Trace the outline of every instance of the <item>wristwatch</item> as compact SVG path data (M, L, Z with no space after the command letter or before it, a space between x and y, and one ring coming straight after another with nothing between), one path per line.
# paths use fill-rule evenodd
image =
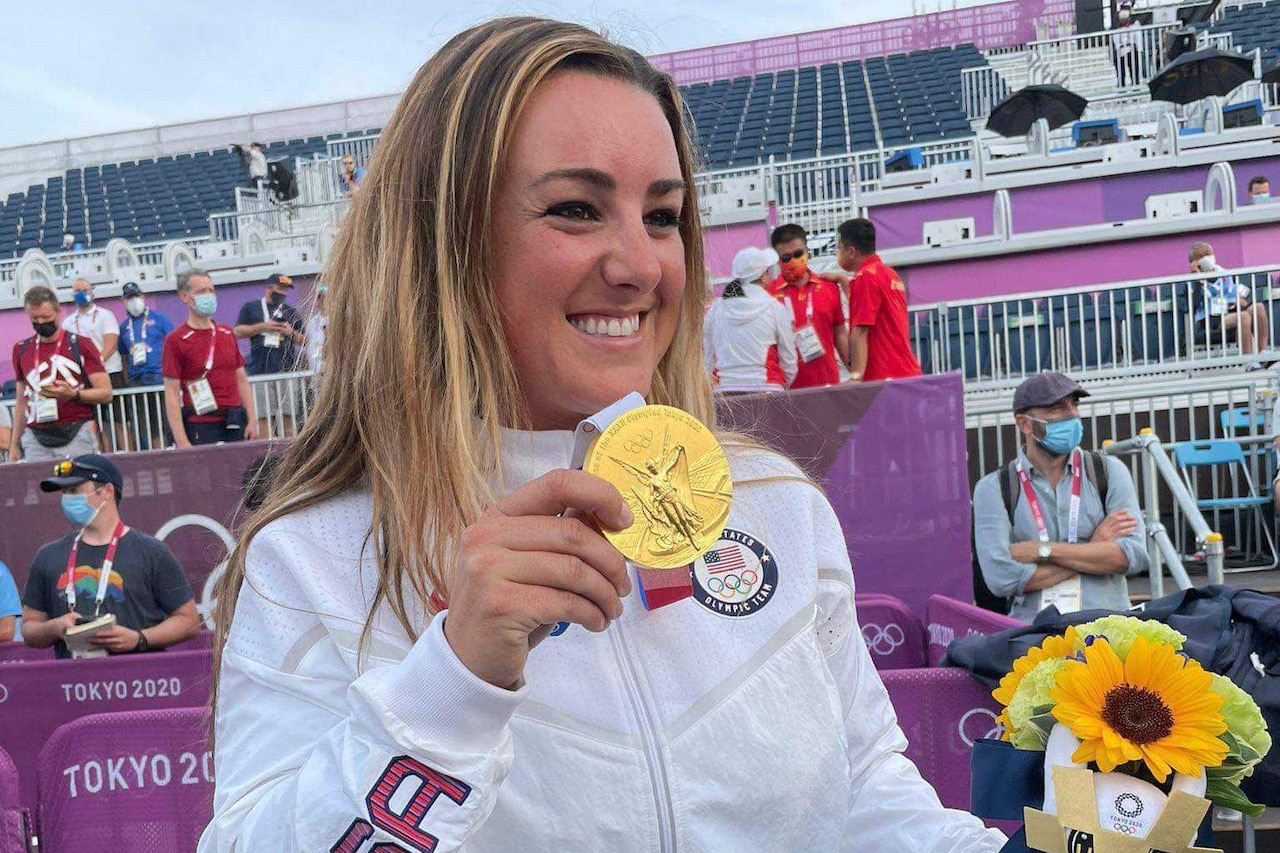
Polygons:
M149 650L149 642L146 637L144 632L140 630L139 632L139 637L136 645L133 651L136 652L145 652Z
M1050 543L1043 543L1038 546L1036 557L1036 563L1041 564L1047 562L1050 560L1052 552Z

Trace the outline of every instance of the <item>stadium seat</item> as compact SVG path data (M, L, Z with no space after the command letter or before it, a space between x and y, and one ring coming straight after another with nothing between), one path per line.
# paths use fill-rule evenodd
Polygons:
M990 690L965 670L953 668L925 668L883 671L880 674L898 718L899 724L908 741L906 755L935 790L944 806L968 810L970 801L970 754L975 740L997 736L998 730L995 720L1000 708L990 694Z
M208 710L201 707L99 714L85 717L57 728L40 754L38 773L41 849L110 851L114 853L193 853L202 830L212 816L213 775L212 758L206 747Z
M864 640L877 670L924 667L927 662L925 629L916 616L905 603L891 596L858 594L855 598L855 605Z
M948 308L944 316L943 333L945 337L948 370L960 370L966 379L973 380L991 375L993 354L998 326L991 311L984 312L968 307L953 306Z
M926 604L926 617L928 636L928 665L937 666L944 656L950 643L957 637L976 635L990 635L1021 626L1025 623L1007 616L983 609L971 604L937 594L930 596Z
M1000 331L1003 337L1002 346L996 352L1010 376L1027 375L1048 369L1052 354L1049 316L1036 300L1026 299L1010 303L999 303L990 307L991 325Z
M1113 302L1105 293L1099 294L1048 297L1047 302L1051 328L1062 338L1053 342L1060 366L1064 355L1066 371L1095 369L1116 363Z

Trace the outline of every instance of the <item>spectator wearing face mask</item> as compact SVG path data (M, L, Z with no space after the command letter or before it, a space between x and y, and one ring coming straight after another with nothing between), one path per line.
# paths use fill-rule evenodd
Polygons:
M1245 355L1269 349L1269 321L1264 304L1252 302L1250 288L1229 275L1222 275L1217 278L1203 281L1197 295L1197 308L1195 314L1196 342L1219 348L1224 354L1228 343L1237 342ZM1190 269L1192 273L1226 272L1217 262L1211 244L1199 242L1193 245L1189 253ZM1261 361L1255 360L1247 364L1246 371L1262 369Z
M1040 610L1053 604L1062 614L1085 609L1126 610L1130 605L1126 574L1147 567L1144 525L1129 469L1120 460L1080 448L1083 432L1077 401L1089 394L1068 376L1047 371L1025 380L1015 391L1012 411L1023 449L1004 467L981 478L973 494L975 546L984 581L994 595L1010 600L1010 616L1030 622Z
M242 306L233 330L236 338L250 340L250 354L245 368L251 377L300 370L302 348L305 344L304 322L300 313L285 301L294 286L291 277L274 273L266 279L263 296ZM270 422L274 417L282 425L282 438L291 435L298 401L287 386L276 383L256 383L253 388L259 416L259 432L264 438L270 436Z
M787 224L778 227L771 233L771 245L779 257L781 275L770 284L770 291L778 300L791 308L796 348L800 361L792 389L838 384L841 380L839 363L848 361L849 338L840 285L811 271L808 265L807 233L799 225Z
M218 305L215 284L204 270L190 269L177 276L177 290L188 311L187 321L169 335L164 342L162 365L166 418L177 447L254 439L257 434L256 411L242 356L231 329L213 321Z
M68 232L64 234L61 249L64 252L69 252L75 254L83 253L83 246L77 242L74 234Z
M158 388L163 385L162 366L164 340L173 330L173 324L167 316L148 305L138 284L130 281L123 289L127 317L121 326L120 349L125 360L129 387L157 387L156 391L134 396L135 405L130 413L136 419L137 449L147 449L151 446L162 446L165 422L162 391Z
M720 299L713 302L704 321L704 356L708 367L716 381L716 390L721 393L784 392L795 378L798 365L790 316L784 306L768 294L763 285L770 268L779 258L774 250L749 247L737 252L732 265L734 280L727 285Z
M60 308L56 294L46 286L38 285L28 289L23 296L23 307L35 334L14 344L12 360L18 386L9 451L9 461L59 459L69 455L97 451L98 439L93 407L112 401L112 389L97 347L92 340L64 330L58 323Z
M1271 196L1269 181L1265 176L1256 176L1249 181L1248 188L1248 193L1252 204L1264 203L1270 201Z

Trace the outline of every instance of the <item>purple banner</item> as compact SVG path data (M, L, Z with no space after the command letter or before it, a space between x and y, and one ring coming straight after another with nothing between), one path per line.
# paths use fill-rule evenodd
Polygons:
M80 661L18 662L0 664L0 746L11 756L19 774L22 806L35 809L37 794L37 776L40 751L58 727L91 714L171 708L203 707L209 700L212 670L210 651L171 652Z
M682 84L775 71L909 51L916 51L971 42L981 49L1022 44L1051 33L1060 36L1074 34L1074 0L1011 0L1004 2L782 36L661 54L649 57L654 67L671 74Z
M958 373L912 379L796 391L786 395L754 395L727 401L721 407L722 424L756 434L798 461L823 486L844 530L859 593L881 593L901 598L923 622L928 595L937 593L972 602L970 543L970 491L967 472L962 382Z

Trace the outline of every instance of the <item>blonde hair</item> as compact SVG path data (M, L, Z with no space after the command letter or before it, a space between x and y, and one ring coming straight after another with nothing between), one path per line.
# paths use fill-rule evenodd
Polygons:
M538 84L555 71L571 69L626 81L652 94L660 103L672 133L686 187L680 219L687 283L675 336L654 375L648 401L680 407L714 428L716 415L700 352L705 273L694 181L694 154L678 89L671 78L654 70L642 56L580 25L533 18L504 18L479 25L454 37L418 71L384 130L358 196L341 230L324 280L329 284L325 365L316 404L286 455L264 506L248 519L217 591L218 661L245 577L245 553L254 536L272 521L361 485L371 492L373 508L369 540L376 557L378 587L363 629L366 642L376 608L385 603L409 637L416 638L410 602L429 607L433 593L448 599L448 547L494 498L490 484L498 466L499 426L528 427L487 270L494 240L488 229L500 174L521 113Z

